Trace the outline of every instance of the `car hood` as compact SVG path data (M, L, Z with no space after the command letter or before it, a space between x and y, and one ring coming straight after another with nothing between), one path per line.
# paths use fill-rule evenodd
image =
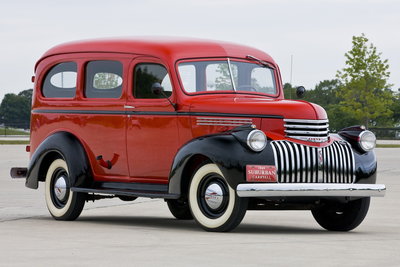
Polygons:
M201 96L191 98L190 112L209 113L216 113L216 115L222 113L236 115L249 115L250 118L253 115L264 117L275 116L291 119L299 119L318 120L327 119L327 115L325 111L321 106L301 100L291 100L273 99L264 97L252 96L230 96L222 95L218 97L214 95L210 96L206 96Z

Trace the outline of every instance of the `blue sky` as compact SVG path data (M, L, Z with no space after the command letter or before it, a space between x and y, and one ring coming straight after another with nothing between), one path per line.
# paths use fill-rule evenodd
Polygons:
M293 54L293 84L313 88L320 81L334 78L337 70L344 67L345 61L344 53L350 49L352 36L364 33L382 54L382 58L389 60L391 76L390 81L396 91L400 86L400 37L398 33L400 24L400 1L357 0L301 0L297 1L283 0L222 0L206 1L174 0L164 1L158 0L134 1L115 0L111 1L95 0L78 1L38 0L33 1L15 0L0 3L0 28L1 40L0 61L0 100L7 93L15 93L33 87L30 81L35 63L46 50L57 44L73 40L104 37L145 35L168 36L183 36L222 40L253 46L270 54L280 66L284 83L290 81L290 59Z

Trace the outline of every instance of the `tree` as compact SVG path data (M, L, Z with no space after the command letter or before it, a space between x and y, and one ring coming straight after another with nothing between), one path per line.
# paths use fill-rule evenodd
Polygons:
M32 95L32 89L28 89L21 92L17 95L10 93L5 95L0 105L0 116L1 122L8 126L22 128L29 128L30 120L30 115Z
M289 83L285 83L283 86L284 93L285 99L295 99L296 97L296 89L292 86L293 85Z
M337 104L341 101L340 100L336 95L337 89L338 89L340 84L339 80L335 79L333 80L325 80L320 82L316 85L314 90L311 90L307 91L304 97L304 100L320 105L326 109L328 109L330 105Z
M390 75L388 61L387 59L381 60L381 53L378 53L376 47L372 44L368 44L368 40L363 33L361 36L353 36L352 40L353 48L345 54L346 60L346 67L337 72L336 76L342 84L338 91L337 96L342 99L340 103L340 110L347 114L352 114L359 124L364 124L367 128L371 123L376 124L377 120L386 121L391 118L393 112L388 107L393 104L393 100L392 93L390 89L391 85L387 83Z
M400 125L400 87L399 90L397 93L393 94L393 105L390 107L393 113L393 123L395 127L399 127Z

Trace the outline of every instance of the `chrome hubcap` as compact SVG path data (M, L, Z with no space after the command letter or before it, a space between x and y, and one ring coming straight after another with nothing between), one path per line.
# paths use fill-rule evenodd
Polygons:
M212 183L207 187L204 198L207 205L210 208L214 210L220 208L223 202L223 198L224 198L223 194L223 190L220 185L216 183Z
M67 190L66 177L62 175L63 176L58 177L54 185L54 191L56 198L60 201L65 201L65 199L67 195Z

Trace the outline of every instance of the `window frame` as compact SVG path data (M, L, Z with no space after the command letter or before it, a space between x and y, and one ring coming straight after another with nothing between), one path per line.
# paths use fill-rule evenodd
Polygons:
M98 100L96 101L107 100L111 101L113 100L117 100L121 99L125 97L125 90L126 84L127 82L125 72L126 74L124 61L119 58L115 57L102 58L100 57L92 57L94 58L87 59L82 65L82 73L81 71L82 76L81 77L82 81L81 98L85 100ZM117 97L89 97L86 95L87 75L88 75L87 70L89 63L93 62L97 62L95 61L106 61L117 62L122 65L121 66L121 70L122 72L120 76L122 80L121 86L115 87L116 88L120 87L120 95ZM114 90L112 89L97 89L93 87L95 91L110 90ZM96 73L101 73L99 72L95 72L93 76L94 77ZM104 71L100 72L104 74Z
M39 87L40 97L45 100L72 100L77 98L78 97L79 85L79 76L80 68L79 63L78 61L73 59L68 58L66 59L53 62L50 64L48 66L43 73L44 73L39 81ZM76 83L75 87L69 89L75 89L74 91L74 95L70 97L63 96L61 97L51 97L45 96L44 92L44 88L47 78L49 77L49 82L51 85L51 78L56 74L61 72L54 73L50 78L49 75L53 69L57 66L61 64L65 64L66 63L74 63L76 67ZM62 89L64 88L57 87L58 88ZM53 87L56 87L56 86L53 85ZM64 89L68 89L70 88L66 88Z
M143 103L145 106L154 104L155 105L161 105L170 106L170 102L175 103L177 96L177 91L176 93L177 88L175 83L175 79L173 75L177 75L173 72L174 68L159 58L153 56L149 56L139 55L133 59L129 65L129 71L127 72L129 77L129 81L127 93L127 101L134 104L136 107L139 103ZM166 69L169 76L172 88L172 94L167 98L135 98L134 93L134 87L135 79L134 81L135 70L136 66L140 64L155 64L163 66Z
M264 96L272 98L279 98L281 95L280 76L279 78L277 69L272 69L273 73L274 82L276 91L276 94L268 94L260 92L242 91L225 90L215 91L209 91L189 92L185 90L179 69L179 64L184 63L196 62L209 61L227 61L228 59L232 62L233 61L248 63L257 64L256 62L246 59L234 57L209 57L207 58L188 58L177 60L175 64L175 71L176 71L179 84L183 93L188 96L204 95L215 94L217 95L222 94L238 94L251 95Z

